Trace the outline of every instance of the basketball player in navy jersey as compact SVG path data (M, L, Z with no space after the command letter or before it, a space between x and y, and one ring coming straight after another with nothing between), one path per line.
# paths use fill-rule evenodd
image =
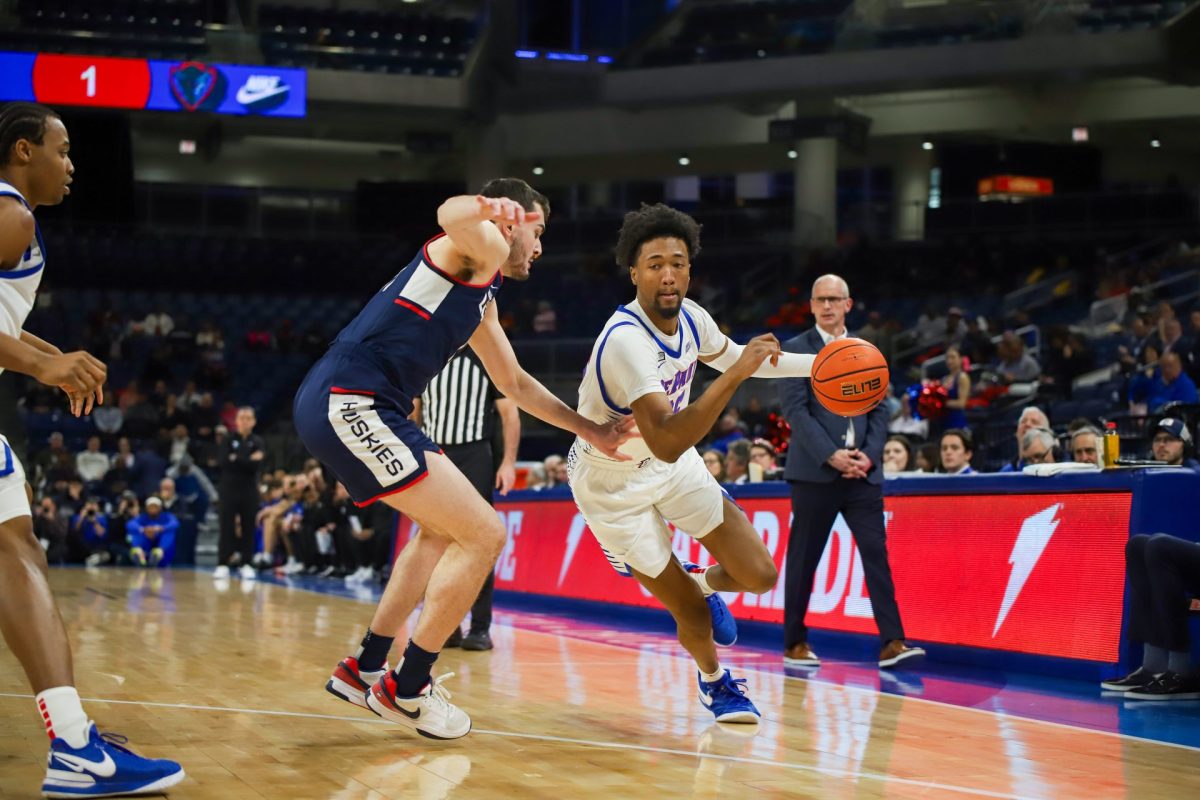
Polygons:
M41 791L48 797L83 797L158 793L184 779L183 769L172 761L141 758L121 745L125 738L99 733L82 708L74 683L72 656L64 626L48 586L46 557L33 532L30 495L23 468L5 439L0 434L0 625L5 641L23 667L35 693L38 708L51 741L46 777ZM87 414L102 398L101 389L106 373L105 365L84 351L65 353L22 329L33 304L47 258L33 212L38 206L59 204L68 193L74 170L69 154L69 141L63 121L50 109L36 104L12 103L0 110L0 368L20 372L48 385L60 387L67 393L73 415Z
M479 195L451 197L437 211L443 233L432 238L403 270L387 283L342 332L302 383L294 402L295 425L308 450L332 469L360 507L381 500L417 521L421 533L402 551L358 654L339 663L326 687L332 694L431 738L454 739L470 732L470 716L448 702L449 693L441 684L451 673L432 679L430 671L444 643L469 610L503 546L507 535L495 512L433 442L408 418L426 385L465 343L472 347L500 392L528 413L566 430L618 460L617 448L628 438L628 418L598 424L575 413L520 367L500 324L493 300L504 279L525 280L542 251L541 238L550 211L547 199L518 178L489 181ZM391 643L423 596L425 605L397 668L390 672L385 662Z

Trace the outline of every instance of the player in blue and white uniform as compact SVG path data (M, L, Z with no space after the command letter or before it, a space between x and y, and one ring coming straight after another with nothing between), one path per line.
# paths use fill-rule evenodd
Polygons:
M698 664L700 699L720 722L756 722L760 715L739 681L720 665L715 644L731 645L736 638L736 624L715 591L763 593L774 587L779 574L759 534L712 476L695 447L714 425L740 384L749 377L805 377L810 375L814 356L784 353L774 335L758 336L743 347L726 337L706 310L686 298L692 261L699 252L699 225L687 215L659 203L625 215L616 250L618 264L627 269L636 288L636 300L616 309L596 341L579 390L579 413L596 422L620 419L631 413L636 423L635 435L618 450L629 460L617 462L585 441L577 440L568 455L569 480L577 505L614 568L633 577L662 602L676 620L679 640ZM673 558L668 522L700 541L717 563L706 569ZM699 361L723 373L692 403L689 395Z
M74 684L72 656L64 625L49 589L45 554L33 533L30 493L23 468L5 438L0 434L0 626L6 643L21 664L35 693L38 710L51 741L43 792L46 797L83 797L159 793L183 779L185 773L176 762L143 758L123 747L124 737L99 733L83 709ZM101 388L106 374L105 365L84 351L67 353L23 330L46 265L45 248L32 211L40 205L58 205L68 193L74 169L69 156L69 138L61 119L50 109L36 104L12 103L0 108L0 370L14 370L66 391L74 415L89 414L95 402L102 402Z
M470 731L469 715L448 702L442 676L432 680L431 669L445 641L467 613L506 541L506 532L495 512L464 476L409 417L415 399L462 345L471 345L498 390L526 412L577 435L601 452L622 460L616 449L627 439L630 420L592 421L574 412L521 368L501 327L493 300L504 279L526 280L542 249L540 240L550 211L547 199L518 178L490 181L479 195L449 198L437 211L443 233L430 240L409 264L373 297L306 377L293 403L295 424L308 450L332 469L359 506L379 499L418 522L421 532L401 553L358 654L339 663L326 687L331 693L432 738L458 738ZM425 603L399 666L390 672L385 662L393 640L422 597Z

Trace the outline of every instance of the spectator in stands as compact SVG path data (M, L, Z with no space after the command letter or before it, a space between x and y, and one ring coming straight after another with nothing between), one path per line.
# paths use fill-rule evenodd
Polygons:
M1041 369L1037 362L1026 350L1024 340L1012 331L1006 331L1002 336L1001 341L997 349L998 361L995 366L995 370L1003 383L1007 384L1018 383L1026 383L1034 381L1040 376Z
M929 433L929 421L925 419L918 419L914 417L911 403L909 397L905 394L900 395L898 407L898 412L889 420L888 427L889 433L914 437L923 440L927 438Z
M890 362L893 350L894 336L889 325L884 320L881 313L877 311L870 311L867 317L867 323L854 335L873 344L880 350L886 360Z
M1182 322L1176 317L1172 317L1160 320L1157 348L1160 353L1174 352L1186 359L1192 348L1192 342L1184 336Z
M1063 327L1050 334L1047 355L1046 368L1042 376L1042 383L1056 388L1060 397L1071 398L1073 380L1092 369L1094 365L1093 356L1085 338L1079 334L1071 333Z
M765 432L770 419L770 413L762 407L760 399L756 396L750 398L747 402L746 407L739 412L744 431L750 436L760 436Z
M128 395L131 399L129 405L126 409L123 429L125 434L134 439L146 439L155 435L159 427L161 415L157 407L150 401L148 396L141 393L137 387L133 386L128 390Z
M1103 468L1103 437L1099 430L1089 425L1075 430L1070 439L1070 444L1073 461L1081 463L1090 463Z
M555 454L546 457L543 462L545 474L545 482L541 488L550 488L567 485L567 476L565 459L560 455Z
M555 310L551 302L547 300L540 300L537 305L537 310L532 321L532 329L535 334L544 335L553 334L557 332L557 318Z
M101 441L99 436L92 436L88 438L85 451L76 454L75 463L75 469L89 491L94 491L102 481L109 468L110 463L108 456L101 452Z
M183 390L176 398L176 402L177 408L186 413L189 413L200 404L201 394L198 390L194 380L187 381Z
M743 438L729 443L725 458L726 483L741 484L749 482L750 442Z
M969 432L964 429L949 429L943 433L940 442L940 454L942 471L946 474L953 475L976 474L970 463L973 456L973 441Z
M987 331L981 324L978 317L968 317L966 321L967 331L960 345L960 350L973 364L986 364L991 362L995 355L995 348Z
M87 496L84 491L84 485L77 475L61 486L61 490L56 487L52 495L61 515L68 517L75 515L84 506Z
M928 442L918 448L916 454L916 462L917 471L924 473L937 473L942 471L940 456L940 449L938 443Z
M210 506L217 498L216 488L203 470L196 466L190 456L185 455L174 465L167 470L167 477L174 481L177 493L186 502L198 521L203 521Z
M110 385L106 383L103 388L105 403L94 407L91 416L96 429L103 435L106 442L111 447L116 436L122 429L124 422L124 413L117 402L113 402L114 396Z
M964 318L964 311L959 306L951 306L947 311L942 338L946 345L958 348L965 338L968 331Z
M1177 700L1200 699L1200 678L1191 659L1188 617L1188 598L1200 596L1200 544L1163 534L1150 536L1138 534L1130 538L1126 545L1126 573L1129 589L1128 598L1129 613L1127 630L1130 638L1143 644L1142 664L1132 674L1100 684L1104 690L1122 693L1122 698L1130 700Z
M179 409L176 396L168 392L163 398L162 414L160 425L162 429L172 431L179 426L187 426L190 422L190 416L184 411Z
M169 567L174 559L175 543L179 528L179 521L173 514L163 509L163 501L156 496L149 496L146 501L144 512L127 523L127 530L131 547L129 552L131 560L135 566Z
M86 563L90 565L100 564L117 559L124 550L124 541L110 535L109 518L101 511L99 498L89 497L71 518L69 525L69 536L76 542L76 548L87 553Z
M49 434L47 448L41 451L33 458L36 476L35 483L41 485L52 485L57 481L66 481L75 471L74 458L65 446L63 434L56 431Z
M906 436L897 434L889 436L884 445L882 457L882 464L885 477L892 477L915 469L915 460L912 445Z
M1124 341L1118 348L1118 361L1124 373L1128 373L1136 369L1139 363L1143 363L1143 353L1155 332L1147 316L1139 314L1134 316L1129 325L1129 329L1124 337Z
M183 457L191 455L190 451L191 441L187 426L182 424L178 424L173 427L171 435L168 459L169 464L176 465Z
M146 335L154 337L164 338L170 334L175 326L174 321L171 316L167 313L164 307L159 306L156 310L147 315L142 322L142 330Z
M218 411L215 406L213 396L210 392L204 392L200 397L199 401L191 410L193 430L197 437L203 440L213 441L215 430L218 426L224 428L224 433L228 434L228 426L221 423Z
M1164 417L1155 426L1151 444L1154 459L1175 466L1182 466L1195 470L1200 470L1200 464L1194 458L1194 448L1193 437L1184 420L1172 417Z
M771 443L763 439L755 439L750 446L750 463L757 465L762 471L762 480L782 480L783 470L777 465L775 448Z
M966 371L964 359L960 350L954 345L946 349L945 358L948 373L941 381L947 390L947 398L945 404L946 412L940 421L942 428L967 428L968 424L965 409L970 398L971 388L971 380Z
M1036 406L1028 406L1022 412L1018 420L1016 432L1017 457L1002 467L1000 472L1020 472L1026 464L1021 455L1025 435L1030 429L1037 428L1050 429L1050 423L1046 413Z
M34 535L46 553L47 560L51 563L58 563L82 561L88 554L81 552L73 552L69 545L66 521L59 515L56 503L51 496L44 496L35 507L33 522Z
M143 442L137 452L133 470L130 477L129 486L142 497L147 497L153 494L158 489L159 483L166 473L167 462L157 451L152 440L148 440Z
M1055 463L1055 449L1057 445L1057 441L1052 430L1040 427L1028 429L1021 440L1020 461L1025 465L1044 464Z
M703 457L706 467L716 480L721 483L726 482L726 478L724 466L724 454L714 449L708 449L703 452Z
M713 439L709 442L708 447L726 453L730 443L739 440L746 439L746 434L740 420L740 414L737 408L731 405L725 411L716 424Z
M1180 354L1173 352L1166 352L1159 357L1157 370L1148 367L1130 381L1129 400L1132 405L1144 403L1147 410L1151 413L1158 413L1166 404L1177 402L1191 404L1198 403L1197 387L1190 377L1183 372Z

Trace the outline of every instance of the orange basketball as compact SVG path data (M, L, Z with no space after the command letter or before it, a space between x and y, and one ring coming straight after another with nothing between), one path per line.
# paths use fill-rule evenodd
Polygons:
M832 413L844 416L857 416L867 413L881 402L887 393L890 380L888 366L881 352L869 342L854 337L829 342L817 355L812 368L811 383L812 390L819 402Z

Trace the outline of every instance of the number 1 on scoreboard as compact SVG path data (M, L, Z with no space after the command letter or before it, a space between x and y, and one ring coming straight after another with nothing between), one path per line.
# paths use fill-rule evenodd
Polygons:
M95 97L96 91L96 67L93 63L79 75L80 79L87 81L86 96L90 98Z

